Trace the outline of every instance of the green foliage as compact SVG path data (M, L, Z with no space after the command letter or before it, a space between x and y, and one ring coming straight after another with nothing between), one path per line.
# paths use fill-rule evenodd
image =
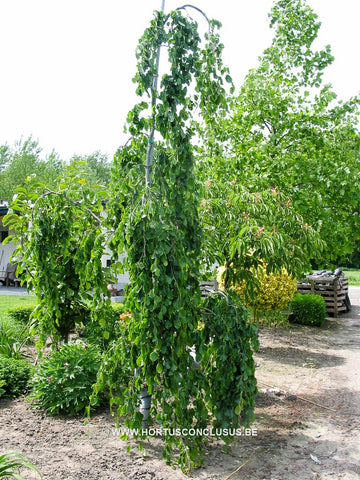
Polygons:
M194 347L199 368L194 368L194 359L186 347L188 368L185 373L175 368L171 358L163 359L153 350L152 360L156 365L160 389L150 390L152 394L152 414L157 423L164 428L165 447L162 456L168 461L176 459L183 468L196 461L200 461L204 439L200 436L190 437L176 437L167 432L177 428L213 429L236 428L240 425L247 426L253 420L254 402L257 389L254 371L253 350L258 348L257 328L249 322L249 312L241 305L239 297L233 291L229 295L221 294L207 298L201 302L198 319L199 324L192 334L191 343ZM93 398L101 391L111 391L111 405L120 417L125 415L125 426L140 428L142 416L139 412L140 402L138 392L138 385L144 386L142 379L133 374L134 367L131 361L133 345L126 333L134 319L130 315L123 325L124 332L106 353L100 368ZM178 384L174 399L169 396L169 380L165 377L171 368ZM224 442L230 443L233 439L229 437L223 437ZM179 350L179 345L173 346Z
M23 325L18 323L14 320L5 316L0 318L0 355L10 358L22 358L22 348L28 343L30 339L29 330L27 325Z
M79 162L84 162L84 170L83 175L89 184L94 185L101 185L106 186L110 183L111 167L108 160L107 155L102 154L99 152L95 152L90 155L86 155L78 156L76 155L71 158L70 164L76 164Z
M204 247L209 265L217 264L225 266L225 284L246 282L249 293L258 287L257 277L253 273L266 264L267 273L280 274L284 267L294 277L300 276L310 268L310 258L321 249L322 244L317 234L294 209L290 200L282 194L278 188L272 188L259 192L249 192L249 185L243 185L237 178L236 172L231 169L225 158L215 161L209 159L199 164L203 181L203 199L200 205L201 218L204 226Z
M61 161L58 154L54 151L44 159L42 156L42 150L38 142L29 137L28 139L18 141L13 148L6 145L0 145L0 198L10 202L17 188L25 187L27 176L36 175L37 181L46 184L47 187L52 188L56 186L58 177L64 173L65 168L65 163ZM91 155L73 156L70 161L70 165L74 165L80 161L84 163L84 169L83 173L84 177L90 185L108 185L110 178L110 165L107 156L99 152L95 152Z
M12 307L14 308L9 308L7 312L9 317L13 319L15 321L19 323L24 325L28 323L30 319L30 317L35 307L31 306L26 306L20 305L22 306Z
M99 368L96 383L93 387L93 391L90 400L91 405L96 404L104 393L110 392L110 408L121 417L126 408L124 404L126 399L130 402L135 401L129 404L132 414L136 414L136 409L139 405L139 398L132 395L128 388L134 381L134 367L132 363L132 344L129 338L129 324L133 318L131 314L127 313L122 313L116 320L118 323L116 329L119 333L115 341L108 344L108 348L104 351L101 364Z
M257 328L249 322L249 312L244 308L234 291L226 295L220 294L207 297L203 302L203 327L196 331L195 342L197 357L201 362L202 383L197 386L204 390L208 411L214 415L213 426L221 428L238 428L240 415L240 424L248 426L253 419L255 396L257 391L252 351L258 349ZM200 397L203 393L198 392Z
M106 193L100 186L91 187L83 176L83 163L79 162L66 168L64 176L58 179L55 188L51 189L42 184L36 183L35 178L30 178L25 187L17 190L17 196L12 203L9 213L3 221L15 234L8 236L7 241L13 240L18 243L12 259L18 263L18 270L37 297L37 305L31 317L38 322L39 346L44 345L48 336L52 336L55 344L60 340L67 341L69 333L87 314L86 300L91 300L95 306L104 304L96 300L102 295L109 295L106 286L109 280L109 272L101 265L101 255L104 249L106 231L102 229L101 215L104 209L102 201Z
M1 380L0 383L0 397L5 393L5 389L1 388L4 387L6 382L4 381L6 380Z
M33 402L36 407L44 409L53 415L64 414L68 414L72 416L84 411L85 407L89 405L89 400L92 390L92 386L95 382L100 363L101 358L99 350L96 346L70 342L63 345L49 357L44 359L39 365L31 380L30 384L32 389L28 399Z
M214 216L219 218L208 240L220 250L229 242L232 249L238 251L237 242L241 243L248 256L254 242L256 253L264 242L260 258L267 259L271 255L284 260L284 265L291 274L289 255L295 245L294 260L300 254L298 264L313 258L323 265L353 251L359 243L360 226L358 212L360 189L360 170L358 161L360 138L358 130L359 97L343 102L336 102L336 95L329 85L322 85L323 72L333 61L329 46L316 52L313 47L320 25L316 15L304 0L278 0L271 11L270 22L274 32L273 42L264 52L257 67L249 72L238 94L231 102L231 116L218 124L218 136L223 139L223 146L215 151L205 145L203 161L199 165L204 181L211 180L212 186L204 196L215 213L206 213L205 221L211 230ZM275 188L284 200L270 198ZM241 186L231 194L230 180ZM265 229L259 239L251 237L258 229ZM302 255L301 244L305 240L306 248ZM319 235L323 243L323 250L319 248ZM222 258L217 264L226 264L226 259ZM223 235L229 223L228 236ZM296 238L298 234L302 238L299 244ZM225 201L231 206L227 211ZM313 245L313 255L308 255ZM281 217L284 211L285 215L283 223Z
M0 382L6 382L2 385L2 389L5 391L4 396L11 397L18 397L26 392L32 369L30 364L24 360L13 358L8 358L0 355Z
M20 475L20 469L26 468L35 471L41 479L41 475L40 473L33 464L28 461L25 457L18 453L14 452L10 452L5 454L0 455L0 478L2 477L10 479L21 480L25 480L25 477Z
M145 388L153 397L153 413L160 425L168 429L205 425L215 418L222 426L227 421L236 422L240 413L247 421L256 389L248 379L252 376L253 363L233 352L233 342L224 341L222 334L229 335L224 325L220 330L221 317L214 312L214 326L203 332L201 337L197 326L201 317L199 284L202 234L198 216L199 191L194 172L195 155L192 139L203 120L214 132L217 122L227 109L227 96L223 79L231 84L227 68L223 66L221 59L222 46L217 32L218 22L209 20L209 30L201 44L196 21L177 10L168 15L158 12L141 39L137 50L138 70L134 80L137 84L137 94L145 98L128 113L128 129L133 138L115 154L109 206L109 223L114 232L111 248L115 255L126 252L122 267L127 269L131 281L126 294L126 307L132 315L125 332L112 347L99 373L98 388L108 387L113 393L112 403L120 416L124 416L126 427L141 428L142 416L139 411L139 393ZM192 368L193 361L188 349L195 343L205 351L201 345L214 329L219 330L219 338L211 347L220 368L224 366L225 356L231 358L231 378L239 379L243 373L242 381L232 391L224 378L222 383L213 368L206 376ZM201 462L202 438L184 437L178 438L165 434L164 459L174 459L174 450L178 450L177 461L184 470L189 470L196 462ZM157 90L159 48L166 45L167 62ZM213 393L211 380L217 384L219 391ZM195 112L200 112L202 120L195 121ZM244 345L249 343L249 335L244 335ZM155 141L155 131L161 139ZM235 319L231 317L230 325L234 325Z
M290 317L290 322L306 325L317 326L321 327L326 319L327 314L326 310L326 306L324 298L319 295L308 294L304 294L296 293L290 304L292 313Z
M120 316L127 313L124 303L111 303L110 305L106 305L102 311L101 320L97 319L92 319L89 314L80 327L81 331L81 336L85 338L87 343L96 345L103 351L107 350L109 346L123 334L123 321Z
M256 320L262 314L267 311L278 312L282 311L288 306L296 291L297 287L297 281L284 269L279 273L276 274L268 273L264 265L252 272L254 277L253 283L257 284L257 288L249 288L244 280L239 282L235 280L231 283L231 289L237 292L245 306L253 310ZM225 279L226 269L223 267L218 270L217 278L220 290L225 290Z
M37 174L38 181L46 182L49 187L53 186L55 179L61 172L63 168L57 154L53 152L45 159L41 159L41 149L38 143L30 137L27 139L18 141L13 149L6 145L0 147L0 198L11 201L16 188L25 186L26 178L33 174Z
M360 252L358 248L357 249L345 258L341 264L342 265L346 268L353 269L359 269L360 267Z

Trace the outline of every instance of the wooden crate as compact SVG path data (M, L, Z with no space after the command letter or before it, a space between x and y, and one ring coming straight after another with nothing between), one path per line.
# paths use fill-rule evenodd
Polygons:
M348 290L348 277L344 276L339 278L334 276L327 276L329 277L314 275L309 275L297 284L297 292L304 294L308 293L321 295L324 299L326 304L327 313L337 318L340 313L342 313L349 311Z

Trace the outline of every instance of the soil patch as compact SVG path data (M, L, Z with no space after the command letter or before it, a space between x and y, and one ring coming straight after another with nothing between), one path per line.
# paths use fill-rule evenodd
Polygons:
M256 420L252 426L258 435L238 437L230 451L225 451L223 443L215 441L207 445L204 466L191 474L191 478L213 480L258 480L341 479L350 480L360 478L360 379L358 367L360 363L360 289L350 288L350 295L353 305L352 311L336 319L328 319L323 329L292 325L291 329L277 329L261 328L259 336L261 347L255 356L259 392L256 403ZM113 419L105 412L97 413L86 426L83 419L54 418L34 409L24 398L14 400L0 399L0 452L15 451L24 453L41 471L44 480L117 480L124 479L147 480L175 480L188 478L181 471L171 468L161 460L162 443L160 438L152 438L145 444L145 454L140 452L134 442L130 454L126 450L127 444L114 435ZM26 479L35 479L35 474L26 472Z

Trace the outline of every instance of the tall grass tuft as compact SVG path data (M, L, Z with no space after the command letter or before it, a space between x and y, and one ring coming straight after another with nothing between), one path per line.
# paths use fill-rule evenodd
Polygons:
M0 455L0 478L14 479L19 480L27 480L22 476L20 474L20 468L27 468L32 470L36 472L41 479L41 474L33 464L23 456L21 454L14 452L4 454Z
M12 319L6 316L1 317L0 318L0 355L4 356L8 358L15 358L20 359L23 355L22 350L24 346L28 343L30 339L27 325L21 325Z

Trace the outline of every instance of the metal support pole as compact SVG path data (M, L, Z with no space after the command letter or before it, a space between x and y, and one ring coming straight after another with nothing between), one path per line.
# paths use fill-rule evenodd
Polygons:
M153 150L155 130L155 116L156 96L158 85L158 80L160 57L160 45L157 51L156 68L156 73L153 78L152 91L152 99L151 104L153 120L153 124L149 136L146 156L145 167L145 183L146 187L151 187L151 168L153 164ZM161 12L164 12L165 6L165 0L162 0Z
M153 149L155 129L155 116L156 96L158 85L158 78L160 58L160 45L157 50L156 69L156 73L153 78L152 93L152 105L153 125L149 136L146 156L145 167L145 183L146 187L151 187L151 167L153 163ZM146 384L140 394L140 412L143 416L142 424L142 428L148 428L148 418L150 413L151 403L151 396L148 391L148 387ZM161 11L164 12L165 6L165 0L162 0L162 4ZM136 377L136 370L135 375Z

